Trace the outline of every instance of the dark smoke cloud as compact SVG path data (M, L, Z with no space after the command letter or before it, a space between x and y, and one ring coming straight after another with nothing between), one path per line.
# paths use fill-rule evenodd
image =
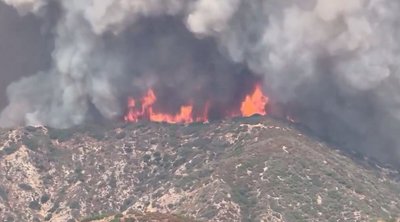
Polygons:
M221 0L104 0L100 1L92 0L1 0L17 9L21 16L34 15L54 30L54 49L51 55L52 61L50 68L10 85L7 90L10 103L3 111L0 117L0 124L6 127L30 124L42 124L58 127L67 127L81 123L93 117L93 109L108 120L123 116L127 95L142 95L150 87L155 89L161 98L157 108L173 112L189 100L201 107L209 97L220 106L215 108L215 117L223 116L223 110L234 105L250 88L254 82L261 79L264 83L264 88L281 115L291 115L323 137L342 146L365 153L383 162L388 162L400 166L400 124L399 59L400 3L392 0ZM56 20L51 14L59 16Z
M39 71L47 69L50 65L50 59L51 45L46 40L48 34L41 26L43 27L38 19L33 15L22 17L19 16L16 10L0 1L0 67L0 109L3 109L7 104L6 89L9 84L25 76L30 75Z

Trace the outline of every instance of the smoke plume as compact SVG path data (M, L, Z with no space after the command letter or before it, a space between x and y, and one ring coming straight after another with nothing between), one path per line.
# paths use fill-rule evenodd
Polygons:
M174 112L179 106L190 100L196 104L204 104L210 98L215 105L215 118L222 114L222 109L231 106L250 89L254 82L263 80L265 92L273 102L270 112L292 116L321 136L344 147L366 154L383 162L400 166L400 75L399 71L400 51L400 2L388 0L154 0L100 0L0 0L16 9L22 18L34 15L52 32L47 38L52 41L51 66L7 86L9 104L0 115L0 125L6 128L19 125L42 124L63 128L79 124L98 115L107 119L119 118L123 115L127 96L143 94L149 87L155 89L161 97L159 108Z

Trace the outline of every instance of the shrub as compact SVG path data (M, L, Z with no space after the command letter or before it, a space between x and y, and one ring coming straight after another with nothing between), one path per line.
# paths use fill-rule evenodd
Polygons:
M82 125L76 128L74 131L80 133L87 133L88 136L93 138L97 140L102 140L106 137L106 133L105 133L107 129L106 130L105 125L93 124L84 124L86 125Z
M25 191L32 191L33 189L29 184L21 183L23 184L18 184L19 188L20 188Z
M117 214L116 214L114 218L122 218L123 216L123 214L119 213Z
M42 196L40 200L41 203L43 204L47 202L50 198L51 197L47 194L46 194L42 195Z
M88 222L96 220L100 220L105 218L109 216L108 214L98 214L100 215L95 215L82 219L81 222Z
M31 201L29 204L29 208L35 210L40 210L41 208L41 206L39 202L37 201Z
M79 167L77 167L74 171L75 175L74 179L78 180L82 182L84 182L85 179L84 178L83 169Z
M99 140L103 140L106 136L107 135L103 132L98 130L96 130L91 132L90 131L89 136L95 139L101 141Z
M130 146L126 146L124 149L125 152L128 153L132 153L133 151L132 147Z
M146 162L150 161L151 157L150 155L146 154L143 156L143 157L144 162L148 163Z
M0 185L0 197L3 201L7 201L8 197L7 192L6 193L5 189L3 189Z
M50 213L54 213L60 206L59 202L55 202L52 207L52 208L47 211Z
M244 187L234 187L234 189L232 191L232 198L238 203L245 208L250 208L256 204L257 202L257 200L251 196L250 191L251 190L247 187L243 186Z
M37 151L39 147L39 143L38 139L34 137L32 138L27 137L23 137L22 139L22 143L29 149L33 151Z
M120 222L121 220L119 219L123 217L124 216L120 213L118 214L116 214L112 220L109 222Z
M184 158L180 158L178 159L173 163L173 167L178 167L185 163L186 161L186 159Z
M45 215L47 216L43 219L46 221L47 221L51 220L52 216L52 214L47 214L49 215Z
M116 134L116 139L120 140L121 139L122 139L126 137L126 133L123 131L120 132Z
M80 205L78 201L74 201L70 203L69 206L70 209L80 209Z
M121 211L125 211L126 210L134 203L134 199L131 197L126 199L123 201L122 207L121 205L120 209Z
M4 153L5 151L6 155L10 155L18 150L19 146L15 143L10 143L12 144L8 144L10 145L4 148Z
M110 179L108 183L109 186L114 189L117 187L117 181L114 174L112 174Z
M218 210L216 208L212 207L209 207L205 209L204 208L203 212L200 213L202 217L209 219L211 219L217 215L218 214Z
M50 128L49 127L48 132L50 139L54 140L58 140L60 142L64 142L69 140L73 135L73 134L72 130L64 129L56 129Z
M39 128L37 128L33 126L26 126L25 129L26 130L29 132L34 132Z

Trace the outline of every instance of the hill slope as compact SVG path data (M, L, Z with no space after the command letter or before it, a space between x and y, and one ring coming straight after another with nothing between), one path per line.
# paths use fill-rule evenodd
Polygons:
M391 218L400 215L400 183L390 179L388 170L374 168L359 164L339 152L312 138L306 136L288 124L265 117L254 117L206 124L175 125L148 123L143 122L129 125L85 126L67 130L59 130L42 127L28 127L12 130L1 130L0 138L0 221L74 221L99 219L98 214L108 215L114 213L130 214L151 213L168 218L186 216L202 221L361 221Z

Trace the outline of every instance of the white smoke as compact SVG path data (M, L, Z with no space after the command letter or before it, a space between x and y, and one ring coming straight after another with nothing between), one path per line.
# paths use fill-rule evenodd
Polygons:
M188 25L191 30L197 33L202 29L204 34L208 34L220 39L220 43L224 46L235 61L245 62L255 71L266 77L265 79L270 86L279 88L280 96L296 96L290 91L296 88L289 85L294 84L299 84L321 74L316 68L321 57L328 57L333 65L331 72L356 89L361 90L371 89L378 86L382 81L392 75L398 77L400 75L394 71L398 68L398 36L396 24L400 18L395 14L400 4L382 0L342 0L338 1L320 0L315 2L314 7L305 10L294 0L290 5L288 0L281 8L277 8L277 4L273 1L253 1L249 3L243 3L239 10L256 9L270 13L253 12L256 20L266 21L261 25L257 24L261 32L259 39L246 41L246 26L252 26L252 20L242 25L243 20L233 18L226 21L225 25L217 23L219 27L226 27L217 33L211 26L216 23L209 23L209 19L197 19L195 24L190 19L203 9L199 8L189 15ZM233 14L228 9L227 15Z
M241 0L200 0L194 3L194 8L192 12L188 15L187 19L187 23L191 31L197 34L207 34L212 33L217 34L223 32L227 28L228 24L235 12L238 8Z
M282 104L291 104L292 112L308 125L317 130L331 127L336 129L326 133L331 137L341 137L340 131L345 129L357 134L358 139L338 139L353 145L355 140L373 135L370 144L358 143L370 147L365 149L375 149L379 146L391 146L390 151L399 156L400 141L396 138L400 113L399 67L400 55L400 13L400 2L389 0L181 0L57 0L62 13L55 28L55 48L52 55L53 63L51 70L37 74L10 85L8 89L9 106L4 109L0 117L0 125L7 127L40 123L56 127L67 127L81 123L90 116L90 106L94 106L103 117L111 119L120 116L124 108L120 106L121 86L115 82L124 81L126 76L134 74L135 80L129 86L134 87L164 74L155 74L153 68L145 68L141 63L151 64L146 59L161 58L160 61L171 62L167 52L171 47L181 54L186 51L176 43L181 32L176 30L176 36L162 37L153 43L159 48L153 53L141 47L139 42L129 42L137 52L133 52L135 74L127 73L128 63L121 48L114 52L108 38L124 39L132 32L139 32L145 26L143 21L167 16L179 19L198 41L213 39L217 44L218 49L234 64L244 64L265 81L265 89L274 100ZM41 10L54 1L46 0L1 0L12 6L23 16L31 12L43 17ZM337 123L338 128L322 125L323 118ZM363 110L365 104L371 104L368 111ZM184 68L189 69L193 64L189 62ZM160 27L162 29L174 29L177 27ZM313 118L309 115L314 112L318 113ZM176 72L188 73L187 69ZM185 92L193 93L189 87ZM157 67L163 64L152 64Z
M21 15L26 15L26 14L31 12L34 13L38 12L40 8L44 6L46 3L46 1L34 0L3 0L4 2L5 3L9 5L14 7Z

